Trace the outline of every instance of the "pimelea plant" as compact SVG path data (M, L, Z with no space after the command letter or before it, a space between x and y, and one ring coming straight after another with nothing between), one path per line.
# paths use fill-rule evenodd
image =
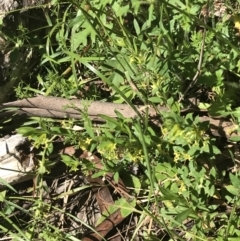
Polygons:
M76 148L98 154L104 168L100 170L85 160L63 154L61 158L71 174L81 169L85 176L104 177L111 172L116 183L120 178L127 183L131 191L128 199L119 196L113 205L99 218L98 223L106 219L106 213L112 214L120 207L124 218L131 214L136 217L135 227L125 235L125 239L156 240L199 240L238 240L240 235L239 231L239 171L236 165L234 170L228 167L220 168L220 157L229 144L237 149L238 135L230 138L212 135L210 121L202 121L201 117L229 118L235 124L228 134L239 131L239 24L239 4L234 1L215 1L211 0L193 1L174 1L106 0L74 1L66 2L54 1L40 7L44 13L42 41L38 41L38 29L33 28L28 32L19 25L19 34L14 37L15 41L27 46L39 57L32 75L22 81L16 89L16 96L20 98L39 95L82 99L86 100L128 104L136 113L136 118L126 118L120 112L116 112L116 118L106 115L98 115L106 122L101 125L94 125L88 115L88 103L83 111L78 110L82 116L81 120L72 119L58 120L43 118L31 118L17 131L28 137L40 152L39 165L36 171L37 181L35 186L39 199L31 200L34 204L29 215L31 222L27 225L15 224L6 218L11 209L5 208L1 213L11 227L11 235L19 234L25 241L40 238L54 240L79 240L79 233L71 230L68 235L61 232L61 227L46 219L47 215L53 216L53 212L59 212L73 223L82 223L71 211L60 210L58 203L50 204L44 202L44 175L51 172L52 165L51 156L54 151L54 142L58 137L63 142ZM225 162L237 162L236 152L229 148ZM148 111L149 106L155 108L158 124L152 121ZM136 105L143 105L146 114L140 115ZM5 192L2 201L9 202L9 198ZM167 111L158 111L160 106L167 106ZM2 224L1 228L5 233L7 224ZM8 202L11 207L21 209ZM87 223L82 222L84 226L89 228ZM29 12L33 18L35 12ZM74 195L81 189L75 189ZM81 190L89 187L85 185Z

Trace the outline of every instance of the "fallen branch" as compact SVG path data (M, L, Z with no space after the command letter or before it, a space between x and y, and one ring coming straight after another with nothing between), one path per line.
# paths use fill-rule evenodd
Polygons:
M17 110L10 110L0 113L0 117L8 116L16 113L19 115L34 116L54 118L72 118L81 119L82 117L81 112L87 112L91 120L101 122L105 121L99 117L100 114L115 118L117 117L115 111L120 112L124 117L129 118L136 118L137 115L133 109L129 105L123 104L116 104L107 102L89 101L75 99L69 100L63 98L38 96L37 97L6 103L0 106L0 109L3 109L7 107L17 107ZM220 119L215 119L211 117L207 116L202 116L204 117L199 117L201 121L209 121L212 134L216 136L221 136L229 138L235 136L240 136L240 133L236 132L236 125L230 121L222 118ZM153 107L137 106L136 107L143 116L148 107L148 113L149 117L161 118L159 113L168 111L169 109L166 107L158 107L157 112ZM192 110L182 110L183 113L189 112Z

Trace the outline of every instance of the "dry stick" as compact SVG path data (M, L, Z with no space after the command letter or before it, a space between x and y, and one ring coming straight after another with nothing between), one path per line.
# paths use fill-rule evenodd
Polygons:
M6 116L12 115L17 112L17 114L30 116L34 116L54 118L71 118L82 119L81 112L86 112L91 120L99 122L104 122L104 120L99 116L100 114L115 118L117 117L115 110L121 113L124 117L129 118L136 118L136 114L134 110L129 106L125 104L118 104L103 102L88 102L88 106L86 101L80 100L75 99L71 100L55 97L49 97L39 96L37 97L31 98L3 104L0 108L0 110L9 107L20 107L20 109L15 111L11 111L5 112L0 113L0 118ZM201 121L209 121L211 130L213 135L218 136L230 137L235 136L240 136L240 133L236 133L237 126L223 118L224 119L216 119L206 116L202 116L204 117L199 117ZM168 107L162 107L158 107L157 112L151 107L148 108L148 113L150 117L154 117L157 121L159 126L161 116L158 113L169 111ZM140 113L144 115L145 107L141 106L136 106ZM180 112L185 112L189 110L183 110Z
M9 110L5 112L0 113L0 118L2 118L17 115L15 114L22 116L34 116L46 118L60 118L58 119L66 118L70 118L81 119L81 115L80 114L76 114L70 113L66 111L58 111L50 110L39 108L18 108L20 109L13 110ZM96 116L96 120L93 118L94 121L98 121L99 118Z
M113 213L109 215L106 219L95 228L96 229L98 233L91 233L86 236L83 239L82 237L82 241L98 241L102 240L101 236L104 237L105 237L110 230L114 227L116 226L123 221L124 218L121 213L120 208Z
M111 214L101 223L97 226L95 228L96 232L92 232L85 236L82 240L83 241L98 241L102 240L101 236L105 237L109 231L125 219L125 217L123 217L121 213L121 209L118 208L115 212ZM95 190L95 194L102 214L105 210L107 211L109 206L113 205L114 203L108 188L103 186L104 183L102 182L100 178L94 178L96 179L89 178L90 183L93 184L96 182L102 186L104 187L99 190L96 194L96 188ZM123 197L126 197L125 194L129 195L128 192L129 191L125 185L121 178L119 178L118 183L113 180L112 181L113 173L108 172L105 176L110 185L112 185L115 190L119 189L123 192L121 193ZM87 151L84 151L80 156L80 158L82 158L86 159L94 164L97 169L103 170L104 168L103 164L102 164L100 159L95 155Z
M125 104L116 104L107 102L89 101L75 99L69 100L63 98L53 97L37 96L39 97L30 98L13 102L6 103L1 106L0 105L0 109L6 107L19 107L23 110L30 110L30 108L34 108L34 113L37 109L41 109L41 112L44 108L49 114L53 113L53 118L55 114L58 115L62 112L62 118L65 118L65 115L72 114L76 114L80 116L80 112L87 112L91 116L98 116L99 114L106 115L110 117L117 117L115 110L119 112L124 116L130 118L135 118L137 115L133 109L129 106ZM152 108L148 111L150 115L156 115L156 111ZM144 109L143 106L136 106L140 113L143 113ZM161 107L161 110L165 111L169 109L165 107ZM38 114L42 116L40 110Z
M102 237L106 236L112 228L116 226L126 218L121 215L121 210L119 207L114 213L107 215L108 208L114 204L111 194L108 188L100 178L91 178L91 175L89 175L88 180L92 185L96 185L95 187L93 186L93 191L96 197L100 210L103 215L106 215L106 219L102 221L99 225L95 227L95 232L89 232L86 236L82 238L82 241L98 241L102 240ZM104 176L109 183L115 190L120 188L121 192L121 196L126 197L125 194L129 195L128 193L129 191L120 177L117 183L113 179L113 173L109 172ZM95 155L85 150L78 158L85 159L94 164L95 168L99 170L104 170L104 166L99 158ZM67 154L71 156L76 154L76 149L73 147L68 147L61 151L62 154Z
M61 228L65 227L64 226L64 219L66 211L67 205L68 204L69 194L67 194L68 195L64 196L63 200L63 204L62 211L63 211L60 216ZM73 185L73 180L71 180L68 186L68 188L67 193L69 193L69 190L70 192ZM65 188L66 186L66 179L65 181ZM67 191L65 190L64 190L65 192Z
M114 202L108 187L103 181L102 178L93 178L89 177L88 180L93 186L92 190L94 195L95 195L101 214L102 213L105 211L107 211L110 206L114 205Z

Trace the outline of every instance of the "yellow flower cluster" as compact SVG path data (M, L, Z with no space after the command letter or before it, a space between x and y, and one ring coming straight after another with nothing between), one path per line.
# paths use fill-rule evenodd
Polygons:
M134 162L138 162L143 160L144 158L144 156L141 149L139 149L135 148L137 149L128 150L125 155L125 157L126 159L131 161Z
M84 151L85 150L89 149L89 147L91 143L92 139L88 138L84 139L86 138L80 138L82 139L78 141L80 142L78 143L80 148Z
M182 152L175 150L174 151L174 162L177 163L179 161L184 161L188 160L191 161L192 159L192 157L187 153Z
M118 157L116 149L116 143L110 142L111 141L106 141L105 143L101 145L101 143L98 147L98 152L103 156L108 159L117 159Z

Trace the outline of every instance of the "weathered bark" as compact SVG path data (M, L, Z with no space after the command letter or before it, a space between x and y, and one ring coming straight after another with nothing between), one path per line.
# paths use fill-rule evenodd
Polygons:
M117 117L116 111L120 112L124 117L129 118L135 118L137 115L135 111L128 105L124 104L118 104L103 102L99 102L95 101L91 102L77 99L69 100L63 98L39 96L37 97L6 103L0 106L0 110L6 107L18 107L17 111L8 111L0 113L0 117L12 115L14 112L20 115L33 116L45 117L54 118L72 118L81 119L81 112L87 112L90 118L94 121L98 121L103 122L104 120L98 115L104 115L115 118ZM213 135L218 136L223 136L228 138L234 136L240 136L240 134L236 130L236 125L230 121L224 118L220 118L216 119L209 116L205 112L206 116L199 117L201 121L209 121L211 130ZM148 113L150 117L158 119L160 123L161 116L158 114L164 111L168 111L168 107L158 107L157 111L151 107L139 106L135 106L139 113L142 114L146 113L146 108L148 108ZM182 110L183 113L188 110Z

